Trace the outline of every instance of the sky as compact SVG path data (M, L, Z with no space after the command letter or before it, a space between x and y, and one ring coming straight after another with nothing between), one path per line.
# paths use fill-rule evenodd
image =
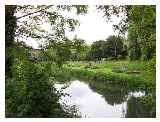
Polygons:
M107 23L104 17L102 12L97 10L95 6L89 6L87 14L79 15L76 14L75 11L69 12L63 11L61 14L64 16L74 18L80 21L80 26L76 27L75 31L73 32L66 31L66 34L65 34L69 39L73 39L77 34L77 38L80 38L85 40L87 44L91 44L96 41L101 40L103 40L107 38L108 36L116 34L115 33L113 29L113 24L118 23L120 19L121 18L113 17L113 20L115 21L109 22ZM22 38L19 40L23 41L30 46L32 46L34 48L38 48L39 44L35 40L31 38L23 39ZM50 27L49 24L45 23L47 24L42 25L42 28L46 28L44 29L49 30Z
M104 17L103 18L103 13L98 11L95 7L96 6L90 6L88 10L88 13L84 15L77 16L76 19L77 17L80 23L80 26L73 32L67 33L67 35L69 38L73 38L75 34L79 38L83 38L81 39L87 40L85 41L89 44L92 44L93 42L98 40L105 39L109 36L114 34L113 25L112 27L113 23L114 22L107 23Z

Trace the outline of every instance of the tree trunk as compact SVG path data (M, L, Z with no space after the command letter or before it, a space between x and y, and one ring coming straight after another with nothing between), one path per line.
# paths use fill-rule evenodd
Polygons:
M10 56L10 47L12 47L14 40L16 25L16 17L14 15L14 11L15 13L16 6L12 5L6 5L5 8L5 48L6 46L5 51L6 54L5 59L6 57L5 62L6 75L10 75L10 77L12 76L11 73L8 72L10 72L10 68L12 64L12 58L14 58Z

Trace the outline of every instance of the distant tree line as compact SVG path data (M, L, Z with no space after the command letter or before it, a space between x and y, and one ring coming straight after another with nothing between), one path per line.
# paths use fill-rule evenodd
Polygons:
M124 45L124 41L122 40L125 40L120 37L116 36L112 35L114 36L110 36L105 40L100 40L95 42L91 45L91 49L88 54L88 57L85 57L89 60L95 60L108 59L106 58L110 59L116 59L114 60L123 59L127 56L128 53L127 52L127 45Z
M116 36L112 35L114 36L109 36L106 40L102 40L96 41L91 45L87 45L86 41L82 39L76 37L71 40L67 38L66 39L64 42L61 42L53 43L51 47L48 47L48 48L45 53L47 53L43 56L46 57L45 59L54 61L55 62L60 66L66 61L78 61L91 60L98 61L96 60L109 59L116 59L114 60L122 59L126 58L126 57L128 54L127 50L127 46L128 45L124 44L124 40L122 37Z

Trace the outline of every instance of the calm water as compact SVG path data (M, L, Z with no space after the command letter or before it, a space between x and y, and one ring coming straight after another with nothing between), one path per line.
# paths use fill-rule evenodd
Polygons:
M71 81L65 89L64 86L66 85L62 84L57 84L55 85L57 89L57 90L61 91L63 87L63 93L67 93L68 95L63 96L59 101L61 104L65 104L64 103L68 106L73 106L74 104L82 117L116 117L120 118L121 117L125 117L125 116L127 112L127 101L132 97L136 98L139 97L143 96L146 94L144 92L136 91L132 92L127 90L121 90L121 89L118 91L111 90L111 87L106 86L105 88L102 84L101 89L96 83L94 87L93 84L90 84L82 81L76 80L75 81ZM116 86L115 89L117 89ZM96 85L96 89L95 87Z

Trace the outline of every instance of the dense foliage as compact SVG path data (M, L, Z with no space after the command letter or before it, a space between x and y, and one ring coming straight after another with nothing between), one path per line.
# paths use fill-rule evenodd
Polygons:
M66 47L66 42L65 44L66 39L64 36L64 24L68 24L69 29L74 30L77 23L77 21L72 19L65 18L53 11L51 13L49 10L52 6L5 6L6 14L6 21L5 25L6 35L6 117L72 117L77 116L76 111L72 112L64 110L58 101L61 94L57 92L53 86L54 81L51 77L51 70L57 70L50 67L53 61L60 67L63 63L68 57L66 54L69 47ZM56 58L54 56L47 56L47 61L49 61L43 65L38 65L38 63L35 59L37 58L31 57L29 52L32 51L32 48L26 46L25 44L19 43L19 40L15 40L21 37L26 38L30 37L35 38L45 38L46 34L45 31L38 27L40 23L44 20L44 17L48 18L53 26L57 27L55 34L47 35L49 37L47 42L50 45L43 45L44 49L42 54L46 54L44 50L52 48L56 45ZM69 10L73 7L77 9L78 14L86 12L85 6L57 6L58 9ZM24 15L16 18L15 13L21 11ZM60 18L61 22L54 23L53 20L59 20ZM52 37L57 37L58 39L63 41L58 41ZM22 18L27 17L27 20ZM52 60L48 60L48 57ZM55 75L52 73L53 77ZM55 61L53 59L57 59Z
M123 41L124 41L121 37L111 36L109 36L106 40L106 41L101 40L99 41L94 42L91 46L91 50L90 50L88 55L90 60L100 60L105 58L105 59L109 58L107 59L113 58L111 59L116 59L120 58L118 59L122 58L121 59L125 57L126 55L127 57L127 51L126 46L125 46Z
M58 105L56 102L58 98L54 91L52 87L52 83L47 81L49 81L48 76L46 71L39 68L40 67L35 66L34 62L29 61L26 56L25 50L22 48L14 46L14 49L12 49L12 55L14 55L13 62L11 69L12 74L14 78L8 78L6 81L6 116L9 117L48 117L53 116L54 109L52 108L59 108L58 107ZM58 112L58 109L57 110L57 114L61 112Z
M133 60L138 59L142 57L143 60L147 60L151 59L155 55L156 43L156 35L155 37L156 31L156 19L155 15L156 10L155 6L133 6L129 11L130 20L129 21L128 34L128 38L130 46L132 47L130 51L130 56L131 60Z
M73 43L72 47L71 52L72 50L71 60L76 61L85 60L87 54L88 48L86 43L85 40L75 37L72 41L72 45Z
M115 30L119 32L117 36L113 35L109 36L106 40L101 40L94 42L91 46L86 44L86 40L76 37L72 40L68 39L65 34L65 30L74 31L79 24L78 20L72 19L74 18L64 16L61 12L68 12L72 10L78 14L86 14L88 6L82 5L60 5L54 6L52 5L48 6L43 5L33 6L29 5L21 6L13 6L7 5L5 8L5 23L6 37L5 41L6 49L6 73L5 77L6 81L6 117L78 117L76 111L68 110L67 112L58 101L62 94L56 91L54 84L58 81L66 81L70 80L71 76L74 75L87 78L96 81L103 81L107 83L120 84L132 87L146 89L149 91L149 95L137 100L139 104L143 104L150 107L152 111L146 116L155 117L155 78L153 78L155 75L156 47L156 24L155 22L156 18L155 16L156 6L97 6L99 10L103 11L107 20L111 20L113 15L119 16L123 13L122 19L118 25L114 25ZM91 62L86 65L83 65L81 70L81 65L77 64L75 70L72 65L71 65L66 68L64 64L73 61L97 61L115 59L117 63L113 65L119 65L118 60L123 59L128 60L126 57L135 62L135 60L144 60L147 62L140 62L148 65L141 66L136 64L133 69L129 69L129 67L123 64L121 67L112 67L113 64L105 62L107 68L97 66L93 66ZM22 37L27 39L31 38L43 44L36 50L28 46L24 43L19 42ZM49 24L51 31L47 31L40 26L47 22ZM136 76L139 74L131 75L129 73L139 73L141 77ZM112 103L115 99L111 99L110 94L105 95L110 98ZM128 106L132 107L133 103L129 101ZM120 88L116 88L113 92L122 90ZM127 38L123 36L128 32ZM149 76L142 77L145 73ZM69 73L66 69L70 68ZM127 111L131 111L129 107ZM131 117L128 113L127 117ZM146 102L151 101L149 104ZM150 111L147 108L146 111ZM138 115L134 117L139 117Z

